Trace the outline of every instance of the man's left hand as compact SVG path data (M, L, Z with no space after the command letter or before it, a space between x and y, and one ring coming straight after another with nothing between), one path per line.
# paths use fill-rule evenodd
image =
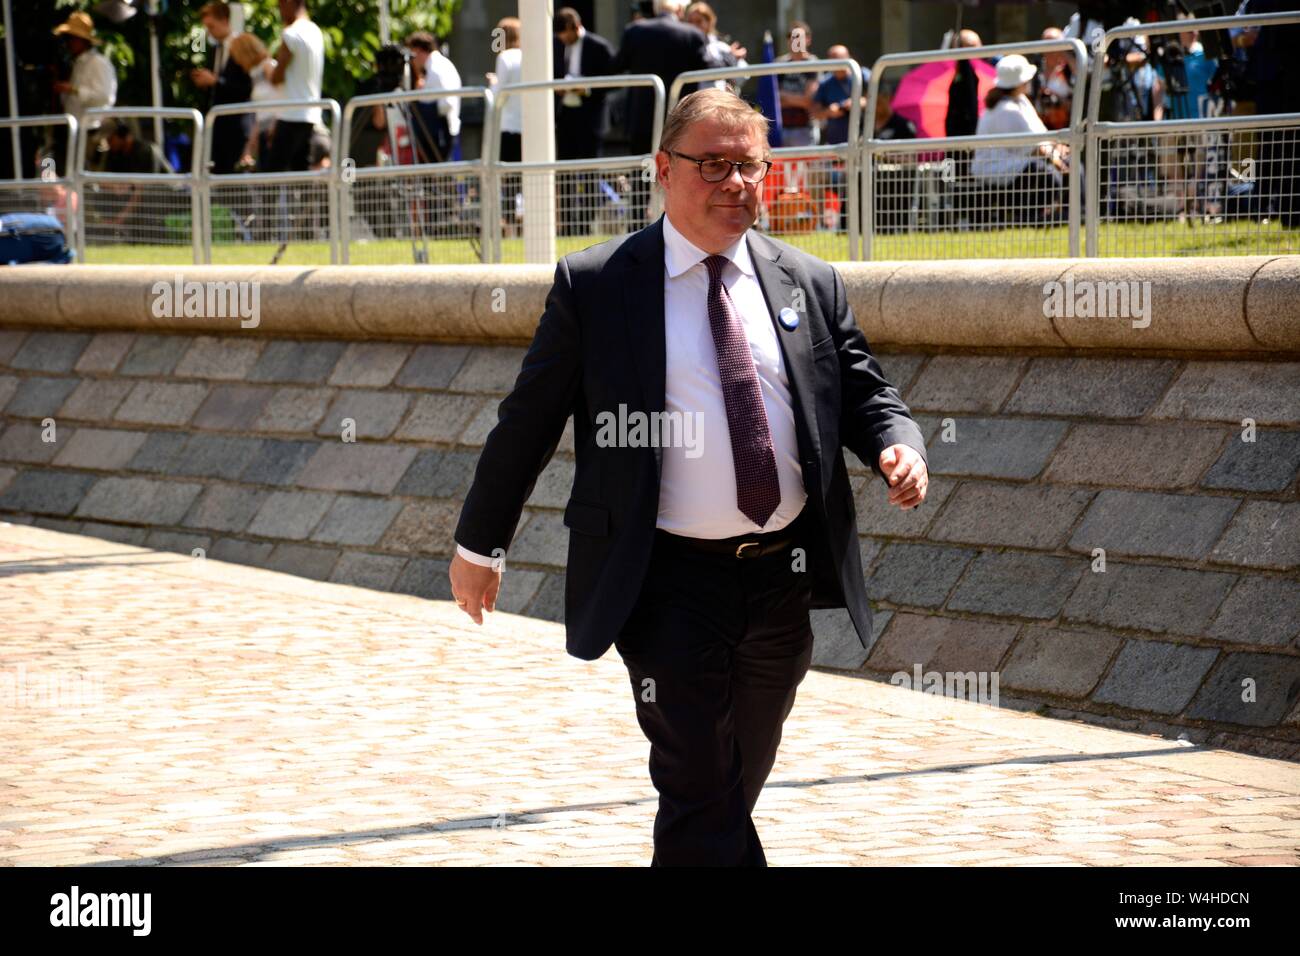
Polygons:
M904 444L894 444L882 451L879 460L880 467L890 486L888 502L906 510L916 507L924 500L928 487L928 470L922 456L913 448Z

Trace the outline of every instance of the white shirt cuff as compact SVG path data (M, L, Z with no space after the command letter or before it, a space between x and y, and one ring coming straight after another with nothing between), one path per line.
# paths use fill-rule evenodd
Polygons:
M456 547L458 555L470 562L478 565L491 567L496 566L502 566L500 570L504 571L504 562L492 557L482 555L467 549L458 543Z

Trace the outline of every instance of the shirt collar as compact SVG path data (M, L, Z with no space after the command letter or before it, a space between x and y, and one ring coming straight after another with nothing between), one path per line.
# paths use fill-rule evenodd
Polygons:
M671 222L666 212L663 217L663 226L665 257L665 265L669 278L675 278L702 262L709 254L690 242ZM734 243L720 253L734 264L743 273L752 277L755 273L747 241L748 231Z

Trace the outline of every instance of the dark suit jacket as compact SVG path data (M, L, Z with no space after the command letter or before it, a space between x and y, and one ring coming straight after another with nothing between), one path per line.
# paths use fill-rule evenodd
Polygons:
M219 173L232 172L251 131L252 113L218 117L213 130L213 171ZM227 52L224 65L215 85L209 88L209 108L222 104L248 102L251 98L251 77ZM214 69L217 49L215 45L208 54L208 69Z
M710 66L706 54L707 40L701 31L668 14L632 22L625 30L619 49L611 68L612 73L649 73L658 75L663 81L666 95L670 93L671 83L683 72L705 69ZM648 152L651 147L650 139L653 131L653 94L647 89L629 90L628 111L628 133L633 153Z
M598 142L602 129L605 98L609 90L596 88L589 97L583 97L582 107L563 107L557 94L555 114L561 137L572 136L575 129L583 133L583 141L576 152L579 156L595 155L593 145ZM582 76L605 76L610 74L615 55L613 48L606 39L587 30L579 41L579 71ZM567 73L567 64L564 45L555 38L553 54L554 79L562 79ZM559 153L564 153L564 143L559 143ZM573 158L559 154L558 158Z
M644 229L561 258L544 312L513 389L500 405L498 422L488 436L454 536L457 542L480 554L504 553L513 538L526 499L554 451L570 415L574 416L575 480L562 520L570 530L565 595L567 653L585 660L598 659L617 638L637 598L648 566L657 523L661 458L659 447L599 447L594 419L601 411L663 412L665 404L664 242L662 217ZM846 607L866 648L873 624L860 559L854 500L841 447L848 447L885 482L877 461L883 449L900 442L926 456L923 437L896 389L886 380L848 304L843 280L831 265L788 244L751 230L747 236L756 272L773 318L801 297L805 310L793 331L775 323L793 393L800 459L814 531L806 568L813 576L813 607Z

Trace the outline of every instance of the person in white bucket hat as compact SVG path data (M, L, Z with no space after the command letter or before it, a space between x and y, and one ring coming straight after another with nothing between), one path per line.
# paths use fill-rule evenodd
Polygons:
M1016 223L1039 224L1052 221L1061 214L1065 175L1068 171L1068 147L1045 140L1034 145L980 148L975 150L969 171L1001 209L1003 219ZM1009 54L997 62L995 84L985 97L986 110L978 121L976 135L1004 135L1049 132L1026 94L1037 68L1020 54Z

